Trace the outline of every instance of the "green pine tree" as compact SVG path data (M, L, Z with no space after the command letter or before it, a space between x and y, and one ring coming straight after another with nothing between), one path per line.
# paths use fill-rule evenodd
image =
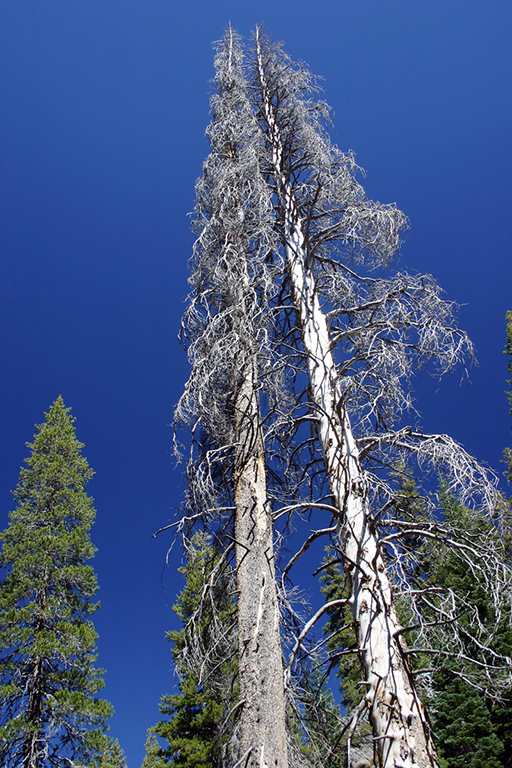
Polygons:
M186 768L215 768L222 764L222 752L233 717L230 713L237 701L236 673L237 669L236 640L234 632L234 619L235 609L231 568L223 566L214 580L210 578L214 569L219 566L219 556L206 535L198 533L193 537L186 565L178 570L185 576L186 583L173 608L183 623L182 629L168 632L167 637L173 644L172 654L180 678L179 693L163 695L159 710L170 719L160 721L151 729L153 733L168 742L168 746L160 750L157 756L172 764Z
M490 708L477 690L455 675L448 664L446 668L435 675L435 694L432 707L433 721L440 758L441 768L503 768L504 744L497 734L492 719Z
M113 739L104 735L101 750L99 756L95 759L89 768L127 768L124 752L117 739Z
M111 704L95 696L103 686L101 671L94 668L97 635L90 617L99 606L92 599L97 589L96 577L92 567L86 564L96 553L88 535L95 516L92 499L87 496L85 488L93 473L81 451L83 446L75 437L74 419L60 396L51 407L44 423L38 426L32 443L27 444L31 451L14 494L18 506L10 515L10 524L0 536L3 545L0 560L5 575L0 584L0 764L5 768L43 768L88 763L101 749L107 720L112 713Z
M357 643L350 606L329 610L329 619L324 628L324 633L329 637L327 648L330 653L335 655L336 661L335 666L336 676L340 681L340 691L342 695L342 704L349 711L357 707L361 698L361 686L362 676L361 667L357 651ZM335 556L334 551L328 547L323 565L323 572L320 578L321 584L321 590L327 602L345 599L349 596L347 584L339 561Z
M436 684L435 716L444 768L456 768L460 765L508 768L512 768L512 690L506 692L502 701L491 703L462 680L447 673L437 675ZM504 655L512 656L512 634L509 614L502 618L495 642L495 650ZM508 357L508 370L512 377L512 311L506 311L506 343L504 352ZM508 512L508 529L504 532L505 552L508 563L512 558L512 512ZM507 467L507 481L512 484L512 449L506 448L504 452L504 462ZM468 585L468 575L460 572L460 566L456 575L459 580L459 588L475 590L475 585ZM512 379L508 379L506 393L512 416ZM512 499L507 503L512 511Z
M507 699L497 704L481 692L485 686L484 671L479 691L478 667L473 668L462 656L469 658L478 657L472 642L469 627L471 611L459 617L464 645L459 651L459 658L447 657L434 675L431 705L432 721L442 768L502 768L509 765L511 751L511 708ZM491 650L506 656L512 656L512 633L510 621L510 610L506 610L498 621L485 587L450 547L441 547L437 544L428 548L427 563L428 581L463 597L484 626L497 627ZM445 520L454 521L469 533L483 537L496 535L488 521L465 508L441 485L440 497ZM475 685L467 683L471 678ZM469 632L464 635L465 627Z
M163 757L163 752L151 728L148 732L148 737L145 744L145 756L141 768L167 768L168 762Z
M504 768L512 768L512 690L509 690L504 701L493 705L491 712L492 719L497 733L504 745L504 755L503 762ZM509 412L512 417L512 311L507 311L506 315L507 327L507 339L504 352L508 357L508 368L511 379L507 380L508 389L506 393L510 408ZM507 563L512 564L512 498L508 498L508 506L507 527L504 534ZM504 453L508 469L507 480L512 486L512 449L507 448ZM508 634L508 643L505 635L504 647L499 648L500 652L512 655L512 636Z
M497 704L464 679L471 678L478 687L478 669L462 658L440 657L444 659L434 677L427 697L442 768L512 768L512 725L510 695ZM485 625L494 626L497 619L485 588L451 547L436 540L422 546L418 552L418 573L423 584L451 590L464 598ZM324 631L330 637L327 646L332 656L339 654L336 670L344 705L349 713L356 708L361 699L361 683L363 679L357 655L351 653L357 646L349 607L331 611ZM488 521L457 502L441 482L440 495L442 518L477 538L497 535ZM348 594L342 570L332 551L328 551L321 578L323 593L328 601L346 598ZM426 513L424 502L414 483L398 470L401 489L397 503L418 523ZM505 656L512 656L512 636L510 613L505 611L498 624L492 650ZM356 748L368 741L369 727L363 722L355 731L353 743ZM408 606L403 600L396 603L402 627L413 624ZM432 658L417 652L411 660L415 670L431 666ZM474 651L469 630L466 639L465 657L472 658ZM407 642L411 647L418 644L415 630L406 633ZM441 630L436 646L441 650L446 650L444 636ZM459 618L463 632L471 620L469 614ZM426 697L428 693L419 688L420 694ZM435 620L434 612L430 619Z
M508 357L508 369L511 379L507 379L507 389L505 392L510 407L509 413L512 417L512 311L507 311L506 316L506 331L507 337L504 352ZM507 559L510 564L512 561L512 497L508 501L507 525L505 533L505 543ZM512 448L506 447L503 453L503 460L507 468L506 476L509 484L512 485ZM512 757L510 762L512 763Z

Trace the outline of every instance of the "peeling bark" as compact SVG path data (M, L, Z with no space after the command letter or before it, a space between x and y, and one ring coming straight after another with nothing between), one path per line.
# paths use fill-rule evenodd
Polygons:
M307 355L311 395L318 417L318 431L334 505L340 510L339 539L346 572L349 576L351 595L350 601L367 685L366 698L382 767L410 768L436 765L435 749L431 739L423 706L413 690L398 639L398 633L401 628L393 605L391 589L385 566L378 550L378 543L369 526L369 504L357 447L339 389L325 317L319 305L313 275L305 271L300 222L291 223L291 191L288 189L288 238L287 255L296 309L300 320L304 346Z
M194 246L195 269L191 281L194 288L184 324L192 345L193 370L178 410L195 430L199 424L216 448L221 448L226 459L221 478L210 476L210 467L204 471L209 480L202 485L201 460L190 472L197 482L195 502L203 514L212 501L217 506L217 494L234 502L239 660L240 712L237 734L227 746L229 762L245 768L287 768L286 717L283 668L273 548L273 525L267 489L264 444L261 423L259 365L269 322L261 303L274 285L267 264L273 241L270 192L260 172L257 151L259 132L247 95L240 38L229 28L217 47L215 89L211 100L212 121L207 131L211 149L196 187L196 210L199 235Z
M241 721L240 754L242 765L261 768L287 768L286 719L284 696L283 673L273 547L273 526L267 497L264 450L255 365L250 359L243 368L242 382L236 397L235 413L237 444L234 485L235 507L236 568L238 597L239 669L240 695L243 705Z
M284 141L277 121L266 81L261 48L258 37L256 41L260 94L270 149L272 171L281 214L281 226L292 293L308 367L311 400L317 419L318 434L334 506L339 510L339 542L351 592L350 602L366 681L366 699L380 765L384 768L428 768L439 765L423 706L415 692L398 637L401 628L393 605L391 589L385 566L378 549L378 542L369 525L369 502L358 451L347 412L344 407L325 316L320 307L313 274L307 267L303 233L292 186L284 162Z

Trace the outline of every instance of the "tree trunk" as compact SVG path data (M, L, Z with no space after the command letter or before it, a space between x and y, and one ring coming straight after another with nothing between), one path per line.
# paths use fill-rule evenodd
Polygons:
M30 683L29 696L26 719L29 725L37 725L41 717L42 683L43 661L39 656L34 659L34 665L32 679ZM26 736L23 747L23 768L38 768L37 749L38 734L37 731L32 731Z
M241 385L236 395L235 412L237 447L234 485L235 507L236 566L237 570L240 698L244 702L241 720L240 758L242 767L267 768L287 768L286 717L284 698L283 671L273 549L273 529L270 506L267 499L265 464L256 368L253 359L249 358L243 367Z
M390 584L378 546L378 542L370 527L369 503L358 451L341 393L325 316L320 307L313 274L306 266L304 237L291 183L286 174L284 160L284 143L273 110L264 74L261 52L257 52L263 109L272 159L272 171L280 205L288 271L292 288L292 294L307 360L311 398L317 419L318 432L334 506L339 510L339 543L351 594L350 601L362 665L365 673L366 699L380 765L384 768L430 768L439 764L423 706L415 692L400 644L400 625L393 605Z
M437 759L423 707L413 689L399 641L400 626L392 601L391 589L385 565L379 552L378 542L369 525L369 503L357 447L339 389L336 370L331 351L326 319L320 307L312 274L304 269L300 225L290 225L290 245L286 248L293 290L293 297L300 323L308 364L311 395L318 419L318 432L334 504L341 512L339 536L340 546L351 592L350 600L366 682L366 696L380 760L383 767L411 768L437 765Z

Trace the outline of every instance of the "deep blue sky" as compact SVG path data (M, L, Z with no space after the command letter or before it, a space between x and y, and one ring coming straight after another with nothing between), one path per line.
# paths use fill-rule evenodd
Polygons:
M384 202L395 201L411 219L411 231L403 250L402 267L434 274L451 298L463 304L459 318L476 345L479 365L464 386L456 374L435 394L435 385L421 381L419 403L425 430L448 432L500 472L501 450L512 441L504 391L506 375L504 314L512 306L511 267L512 5L509 0L265 0L193 0L187 4L166 0L4 0L0 4L0 78L1 248L0 307L2 326L0 529L6 526L25 446L49 405L61 393L77 418L78 435L96 475L90 486L99 513L93 533L102 607L96 615L101 663L107 670L105 694L117 709L110 733L120 739L131 768L141 766L146 729L157 720L159 696L175 685L164 631L175 625L170 607L181 582L177 576L178 554L163 568L169 538L150 539L152 532L168 521L182 494L181 469L174 469L170 446L172 412L188 373L186 357L177 342L192 241L187 214L193 208L193 186L207 152L208 82L212 75L212 44L230 21L243 36L264 20L272 37L285 40L290 54L324 77L325 95L335 111L335 139L342 149L352 148L368 174L365 184L369 196Z

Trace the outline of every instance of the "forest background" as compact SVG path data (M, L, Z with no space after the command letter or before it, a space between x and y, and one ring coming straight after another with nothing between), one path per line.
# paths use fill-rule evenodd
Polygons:
M176 684L164 631L178 626L170 607L184 580L175 572L181 558L176 550L165 568L169 538L150 539L153 532L170 520L183 492L182 470L173 465L169 424L189 369L176 338L187 288L188 263L193 239L186 214L193 209L194 183L208 150L203 131L208 123L208 81L213 74L211 41L218 39L228 21L244 36L263 20L275 39L284 39L290 55L324 77L325 96L335 111L334 141L344 150L353 149L368 175L364 183L369 198L396 202L412 221L403 251L402 266L434 275L451 299L461 302L460 323L475 343L479 365L470 372L471 383L461 383L461 371L442 383L417 379L417 403L426 431L449 433L472 453L501 472L501 452L511 441L505 389L505 311L511 307L511 244L512 8L508 2L373 0L338 2L191 2L187 8L171 0L3 0L0 6L2 230L1 294L2 334L0 529L5 527L26 446L44 412L60 393L77 418L77 434L97 475L89 487L99 515L91 537L99 550L95 560L102 606L95 616L101 665L107 669L105 695L116 708L110 733L119 739L131 766L141 765L146 729L158 719L158 699Z

